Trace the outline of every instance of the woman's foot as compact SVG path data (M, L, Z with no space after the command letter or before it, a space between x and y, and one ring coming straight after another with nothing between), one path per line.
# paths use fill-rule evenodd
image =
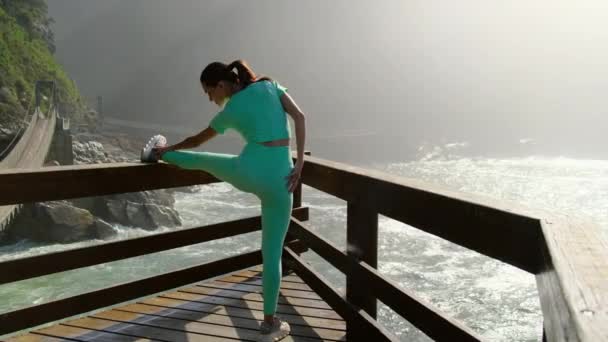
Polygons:
M154 148L163 147L167 145L167 141L165 137L161 135L154 135L148 142L144 147L141 152L141 162L153 163L158 162L158 157L153 151Z
M288 323L282 320L275 316L271 325L265 321L263 321L260 327L260 334L257 342L272 342L279 341L288 336L290 332L290 327Z

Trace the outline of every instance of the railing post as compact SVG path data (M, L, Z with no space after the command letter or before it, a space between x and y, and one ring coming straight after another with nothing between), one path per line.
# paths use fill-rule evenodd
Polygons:
M347 256L364 262L377 269L378 217L378 213L370 208L355 202L347 202ZM365 311L374 319L377 317L377 300L372 294L371 296L364 281L352 269L346 276L346 296L348 302ZM356 325L347 322L347 340L365 340L364 333L358 330Z

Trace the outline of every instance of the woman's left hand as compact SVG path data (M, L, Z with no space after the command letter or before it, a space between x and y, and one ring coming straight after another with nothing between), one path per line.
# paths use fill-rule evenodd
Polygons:
M288 190L290 193L294 191L297 187L301 177L301 173L302 171L303 165L297 163L291 172L287 177L285 177L287 180L287 186Z

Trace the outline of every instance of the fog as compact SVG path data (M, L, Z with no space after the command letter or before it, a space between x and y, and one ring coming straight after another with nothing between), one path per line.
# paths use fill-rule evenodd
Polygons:
M537 0L497 1L490 0L432 1L326 1L316 0L302 1L88 0L48 0L50 15L57 21L54 25L58 58L87 97L103 96L105 113L116 117L158 124L192 127L193 131L204 128L217 110L202 94L198 79L201 70L208 63L217 60L227 62L240 58L246 59L258 74L271 76L287 87L307 116L308 135L311 142L342 135L355 136L360 153L371 156L381 152L393 155L404 149L414 149L422 143L468 142L478 150L488 154L520 149L520 141L532 141L538 147L528 152L591 158L608 158L605 148L606 98L608 87L608 1Z

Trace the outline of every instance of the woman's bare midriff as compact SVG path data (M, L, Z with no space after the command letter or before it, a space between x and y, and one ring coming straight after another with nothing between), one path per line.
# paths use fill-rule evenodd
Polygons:
M290 140L288 137L287 139L273 140L275 141L260 142L262 145L270 147L281 146L289 146L289 142Z

